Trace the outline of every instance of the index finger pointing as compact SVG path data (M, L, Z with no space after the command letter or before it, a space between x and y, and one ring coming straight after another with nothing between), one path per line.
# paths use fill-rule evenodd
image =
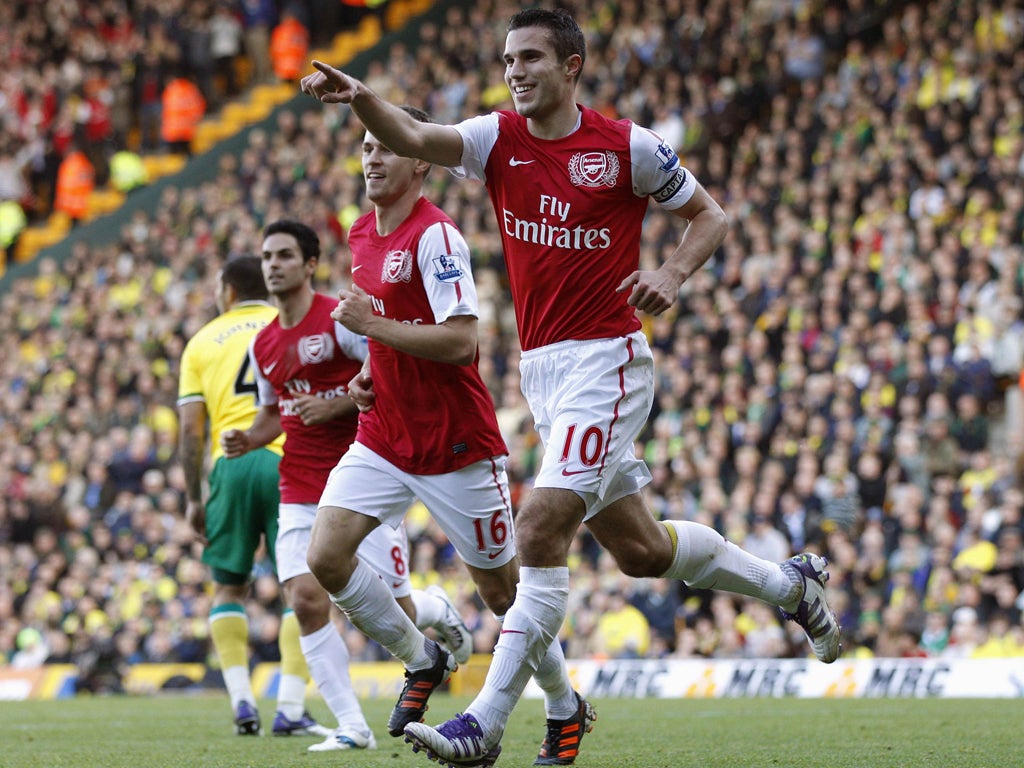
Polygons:
M311 61L312 66L332 80L336 80L340 74L340 71L322 61L316 60Z

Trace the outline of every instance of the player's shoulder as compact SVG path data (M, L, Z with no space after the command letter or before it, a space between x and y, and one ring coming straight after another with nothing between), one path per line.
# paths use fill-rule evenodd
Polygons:
M313 306L318 313L329 315L338 304L338 299L322 292L316 291L314 294Z
M481 115L479 118L503 123L507 122L510 124L525 124L527 119L514 110L496 110L491 113L486 115Z
M250 346L254 351L258 348L264 349L268 345L276 344L276 340L280 335L282 330L276 312L253 336Z
M231 327L233 321L224 313L213 318L200 327L190 338L186 345L186 351L195 349L212 342L223 334L225 330Z
M422 228L427 228L441 222L454 225L453 220L437 205L426 197L420 197L415 206L410 217L415 219Z
M627 142L639 126L628 118L613 118L585 105L579 105L581 112L581 126L590 131L595 131L604 135L615 136L621 141Z
M277 317L277 308L265 302L252 302L234 306L211 321L201 330L212 336L216 336L232 329L236 332L247 332L256 333Z
M338 304L338 299L322 292L315 292L310 309L306 316L296 327L301 335L312 332L321 333L334 327L336 323L331 314Z
M376 216L375 211L371 209L356 218L349 228L348 236L350 240L353 236L357 237L365 233L375 230Z

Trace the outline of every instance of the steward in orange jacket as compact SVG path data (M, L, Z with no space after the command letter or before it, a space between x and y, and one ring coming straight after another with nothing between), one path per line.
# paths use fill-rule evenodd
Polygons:
M161 137L175 152L188 152L190 143L195 135L196 127L206 112L206 103L198 87L191 81L183 77L176 77L169 82L162 93Z
M74 149L65 156L58 167L54 203L54 211L66 213L72 220L79 221L87 216L89 197L93 190L95 183L93 166L82 151Z
M306 60L309 46L309 32L295 17L286 14L272 32L270 44L270 54L275 73L279 79L290 82L298 79Z

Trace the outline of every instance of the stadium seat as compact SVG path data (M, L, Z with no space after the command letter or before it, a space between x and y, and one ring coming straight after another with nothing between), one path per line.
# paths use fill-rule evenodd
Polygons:
M15 256L16 261L23 262L31 260L39 250L54 244L63 239L71 229L71 218L60 211L51 215L47 221L38 226L29 228L23 231L18 241Z
M275 84L265 84L257 86L253 89L252 96L252 103L264 105L268 105L272 108L287 100L296 94L297 90L295 85L288 83L279 83Z
M218 115L210 116L199 124L191 145L193 153L202 154L222 140L234 135L249 125L264 119L278 106L296 96L298 89L294 83L258 84L250 91L247 100L228 103ZM378 15L363 16L356 29L338 32L327 49L312 51L310 57L324 59L340 66L349 62L354 56L380 42L384 28L391 30L399 28L415 16L433 7L433 0L394 0L387 9L383 23ZM14 256L15 261L30 261L41 249L59 242L71 230L71 221L65 216L55 214L41 224L25 229L18 240ZM188 159L185 154L160 154L143 155L142 159L149 183L182 169ZM111 188L93 191L89 199L88 220L111 213L123 204L124 194ZM239 62L244 71L242 81L247 83L250 66L248 62Z
M168 155L149 155L142 158L148 177L151 182L159 178L176 172L182 168L186 161L186 156L181 154L170 154Z
M357 30L356 40L358 50L364 50L376 44L380 39L382 34L381 23L379 18L375 16L367 16L360 20Z
M433 0L395 0L386 7L385 16L385 28L390 31L397 29L404 25L409 19L428 10L433 4Z
M109 213L117 209L124 201L125 195L114 189L107 188L95 190L90 196L88 205L89 207L88 219L92 219L96 217Z

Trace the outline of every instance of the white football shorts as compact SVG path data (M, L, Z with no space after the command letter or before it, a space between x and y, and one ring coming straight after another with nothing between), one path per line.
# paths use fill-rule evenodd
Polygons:
M379 574L398 599L412 594L409 579L409 548L404 526L400 526L397 530L388 526L379 526L364 539L357 551L358 556ZM311 572L307 563L307 556L317 504L306 504L286 503L279 506L279 528L276 543L276 553L278 577L282 583L297 576Z
M586 503L585 521L618 499L638 491L652 479L645 463L636 456L634 444L650 414L654 395L653 358L645 336L637 332L625 337L582 341L566 341L523 352L520 364L522 391L533 414L536 429L544 446L544 456L533 487L571 489Z
M331 473L320 501L320 506L335 506L368 515L384 523L381 528L400 526L409 508L417 498L424 504L466 564L489 571L507 564L516 554L510 502L504 456L479 461L454 472L436 475L416 475L405 472L357 441L349 449Z

